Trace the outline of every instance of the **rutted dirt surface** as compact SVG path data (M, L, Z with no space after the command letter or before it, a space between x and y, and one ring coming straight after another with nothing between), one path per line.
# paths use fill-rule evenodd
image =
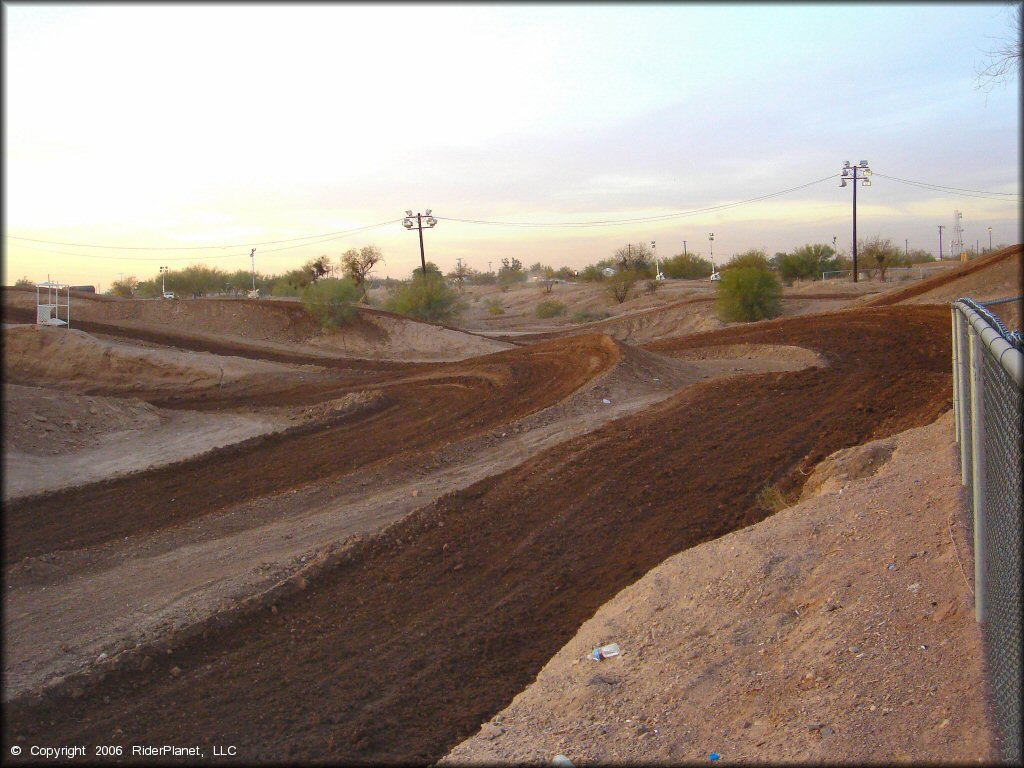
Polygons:
M460 436L471 436L557 402L615 363L620 351L607 336L593 335L549 342L437 367L431 372L398 379L364 407L208 452L198 458L164 466L140 476L130 476L15 501L5 511L4 563L51 551L87 547L180 524L246 500L293 489L310 482L328 479ZM341 395L346 386L326 379L305 383L303 397L321 400ZM263 404L289 404L288 393L270 392ZM246 393L244 401L250 404L258 399ZM65 514L70 505L78 514Z
M736 348L734 358L702 362L676 361L631 348L620 348L620 361L562 402L477 437L452 442L440 449L413 454L328 483L312 483L292 491L239 504L184 525L83 550L55 552L24 560L7 570L7 632L13 641L5 660L5 692L7 696L86 667L102 653L110 655L207 618L228 603L267 588L322 547L352 535L370 533L445 494L506 470L551 446L657 402L683 387L711 378L761 370L791 370L823 362L807 351L791 348L787 359L780 359L778 349ZM157 583L147 573L165 574Z
M385 531L320 556L306 576L170 641L171 653L142 648L100 667L104 676L67 680L42 696L27 695L7 709L6 742L175 743L236 744L239 761L429 761L440 757L506 704L603 603L669 556L762 518L753 496L766 482L795 493L812 467L835 450L929 423L950 406L948 307L923 306L874 309L787 319L662 342L653 349L669 355L707 345L782 344L814 349L826 359L827 367L722 378L691 386L650 408L549 448L526 461L414 512ZM76 490L75 498L90 520L57 520L60 493L32 500L42 511L32 528L26 505L7 511L6 562L57 548L85 546L197 520L234 503L343 473L414 447L439 446L448 434L477 434L563 399L618 359L618 348L606 337L581 335L409 375L384 390L387 401L372 413L264 439L259 451L246 444L168 474L161 470ZM141 508L132 518L109 510ZM170 495L187 500L177 508L164 500Z
M723 761L839 763L972 763L998 760L978 691L983 689L980 630L973 616L971 587L956 560L968 551L963 526L951 527L964 509L952 432L952 414L948 412L935 423L840 452L820 464L804 488L805 500L759 523L673 556L607 602L541 670L535 681L441 764L549 764L560 753L575 763L698 763L717 752ZM591 658L594 649L612 642L619 644L622 654L599 662Z

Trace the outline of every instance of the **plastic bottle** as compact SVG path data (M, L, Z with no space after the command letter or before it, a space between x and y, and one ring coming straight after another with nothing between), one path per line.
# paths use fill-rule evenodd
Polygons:
M617 643L613 643L594 649L592 657L596 660L600 660L616 656L620 654L620 649Z

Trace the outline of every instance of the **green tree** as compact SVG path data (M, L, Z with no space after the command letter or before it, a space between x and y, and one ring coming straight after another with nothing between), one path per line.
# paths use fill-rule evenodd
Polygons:
M513 257L512 259L504 258L501 259L501 266L498 272L498 282L503 290L507 290L513 283L524 282L527 280L527 274L522 264L518 259Z
M881 278L884 282L885 271L891 266L899 265L903 256L903 251L890 240L876 235L865 241L858 241L858 269L867 272L869 279L874 277L876 270L881 272Z
M605 277L601 268L596 265L589 265L579 272L579 279L586 282L600 282L604 281Z
M457 292L452 289L440 274L431 273L428 266L427 278L418 277L398 288L389 296L384 305L386 309L415 319L438 322L449 319L462 309Z
M719 318L724 322L748 322L775 317L781 314L782 287L778 276L769 270L752 266L731 266L721 272L721 281L717 282L716 309Z
M807 244L795 249L792 253L777 254L776 266L783 280L789 282L800 279L820 279L822 273L831 262L835 255L834 251L830 245L817 243L819 244Z
M644 242L638 242L621 247L615 251L614 260L621 272L632 271L642 276L653 276L646 273L653 269L653 253L650 247Z
M766 251L762 249L751 249L742 253L734 255L722 268L723 280L725 271L731 269L748 268L752 268L764 271L771 271L772 267L771 263L767 256Z
M477 274L475 270L467 265L458 262L456 265L446 276L449 280L457 284L459 292L462 293L464 289L464 284L471 281L472 277Z
M135 276L128 276L114 281L106 293L115 296L123 298L133 298L136 292L139 282Z
M346 251L341 258L341 265L345 275L362 293L362 298L366 298L367 291L366 282L376 264L383 260L383 254L377 246L369 245L358 249L353 248Z
M437 264L427 261L426 264L426 272L428 276L433 275L442 276L441 271ZM423 270L422 266L414 268L412 275L413 280L417 279L422 276Z
M711 261L700 257L699 254L689 253L685 254L678 254L669 258L662 262L662 270L666 277L677 279L697 279L706 278L711 275L713 268Z
M304 309L320 324L321 328L336 328L354 316L357 311L354 303L361 297L360 288L350 279L323 278L309 284L302 289L301 298Z

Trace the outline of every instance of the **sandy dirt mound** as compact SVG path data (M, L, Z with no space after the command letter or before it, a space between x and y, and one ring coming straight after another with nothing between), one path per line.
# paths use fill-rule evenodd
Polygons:
M865 447L866 452L895 455L874 477L849 481L757 524L672 557L603 606L540 671L535 682L444 760L443 764L514 763L548 764L559 753L576 763L682 763L706 761L712 752L727 761L838 763L988 761L997 758L978 692L983 686L980 634L972 613L972 597L957 560L948 520L964 511L952 441L952 418L949 412L935 423ZM622 655L599 662L589 658L592 649L617 642Z
M14 384L57 386L74 392L152 397L184 392L201 392L265 386L265 381L274 377L297 378L302 374L279 364L167 349L150 349L103 340L76 329L28 325L3 328L5 380Z
M512 344L426 323L418 322L394 315L363 310L358 334L347 329L326 332L312 338L309 343L322 348L342 351L348 356L382 359L396 359L412 361L453 361L512 348Z
M34 456L52 456L80 450L97 444L102 436L121 431L152 429L160 425L162 421L160 411L141 400L76 395L55 390L6 383L3 392L4 423L3 445L5 453L14 450Z

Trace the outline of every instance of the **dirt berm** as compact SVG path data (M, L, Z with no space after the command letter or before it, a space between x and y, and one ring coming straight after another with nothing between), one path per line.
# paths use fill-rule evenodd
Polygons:
M882 308L796 318L721 331L657 345L662 353L715 344L784 344L811 348L827 359L827 367L720 379L689 387L656 406L551 448L505 473L490 477L410 515L378 536L351 543L309 580L292 581L293 591L212 622L194 635L96 670L94 676L64 681L45 693L25 695L8 707L3 729L8 743L100 743L236 745L236 761L425 762L436 760L511 701L602 604L671 555L764 518L754 498L765 484L774 483L785 493L797 492L811 468L834 451L931 422L950 406L949 307ZM286 451L252 452L244 463L268 474L295 457L283 480L305 473L316 447L292 440ZM182 488L152 484L133 498L155 517L169 512L150 503ZM539 345L552 365L587 337ZM411 434L401 422L366 423L364 446L388 434L381 426ZM545 364L535 374L550 388L579 367L573 360L552 375ZM126 505L129 489L109 486L104 501L109 508ZM414 409L429 402L412 398L405 418L426 428L430 421ZM461 391L457 380L443 390L449 400ZM475 405L485 401L471 387L464 395ZM28 535L30 526L21 525L12 542ZM198 495L189 503L201 508L211 503ZM328 439L330 452L345 447Z

